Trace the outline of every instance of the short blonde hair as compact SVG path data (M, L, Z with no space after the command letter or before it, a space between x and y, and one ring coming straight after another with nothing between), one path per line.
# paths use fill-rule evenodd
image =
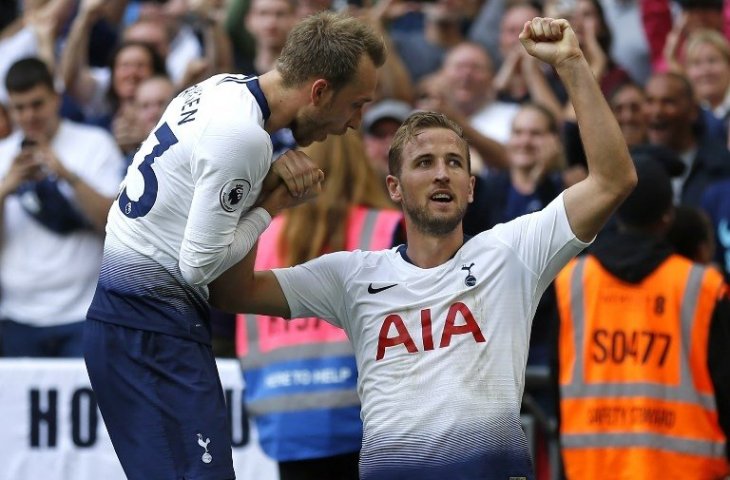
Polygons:
M689 36L685 48L685 62L691 57L695 55L700 46L708 44L715 47L730 65L730 46L724 35L713 29L698 29Z

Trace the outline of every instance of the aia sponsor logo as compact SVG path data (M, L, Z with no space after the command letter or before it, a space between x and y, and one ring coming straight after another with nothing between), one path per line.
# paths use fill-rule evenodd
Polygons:
M471 335L476 343L487 342L477 322L469 308L463 302L458 302L451 305L446 315L443 331L435 333L440 335L437 348L434 339L431 309L424 309L420 311L420 331L409 331L401 316L397 314L388 315L384 320L380 329L376 357L376 361L383 359L388 349L403 346L410 353L418 353L419 349L414 340L414 335L421 338L421 343L424 352L438 348L445 348L450 345L453 337L460 335Z

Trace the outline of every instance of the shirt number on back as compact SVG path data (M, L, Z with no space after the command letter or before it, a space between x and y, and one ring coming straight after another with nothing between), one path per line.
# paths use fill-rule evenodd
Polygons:
M145 216L150 211L156 200L158 191L158 181L152 166L156 159L158 158L172 146L178 142L178 140L166 122L153 133L159 142L153 148L151 152L144 157L143 161L139 164L138 169L143 176L144 184L144 189L142 194L137 201L130 200L128 196L126 186L119 195L118 205L124 215L132 219Z

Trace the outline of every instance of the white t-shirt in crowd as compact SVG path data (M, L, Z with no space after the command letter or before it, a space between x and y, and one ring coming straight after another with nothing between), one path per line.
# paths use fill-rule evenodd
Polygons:
M472 116L470 120L470 124L483 135L501 143L505 145L511 136L512 122L520 107L519 104L499 101L492 101L487 105Z
M2 241L0 245L0 317L36 326L52 326L83 320L94 293L102 256L103 236L88 230L62 235L52 231L42 225L24 210L17 195L11 195L5 199ZM103 129L62 120L50 146L65 167L102 195L111 198L118 192L124 164L123 157L112 136ZM0 143L0 177L4 176L20 150L23 132L17 131ZM59 187L72 199L75 192L71 186L61 181Z

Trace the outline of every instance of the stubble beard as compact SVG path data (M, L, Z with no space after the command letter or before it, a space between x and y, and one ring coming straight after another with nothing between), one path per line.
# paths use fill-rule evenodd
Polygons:
M403 206L404 212L411 220L416 229L426 234L440 237L445 236L453 232L458 226L464 218L466 211L466 206L461 206L453 215L447 216L436 216L429 213L427 207L421 206L413 206L404 201Z

